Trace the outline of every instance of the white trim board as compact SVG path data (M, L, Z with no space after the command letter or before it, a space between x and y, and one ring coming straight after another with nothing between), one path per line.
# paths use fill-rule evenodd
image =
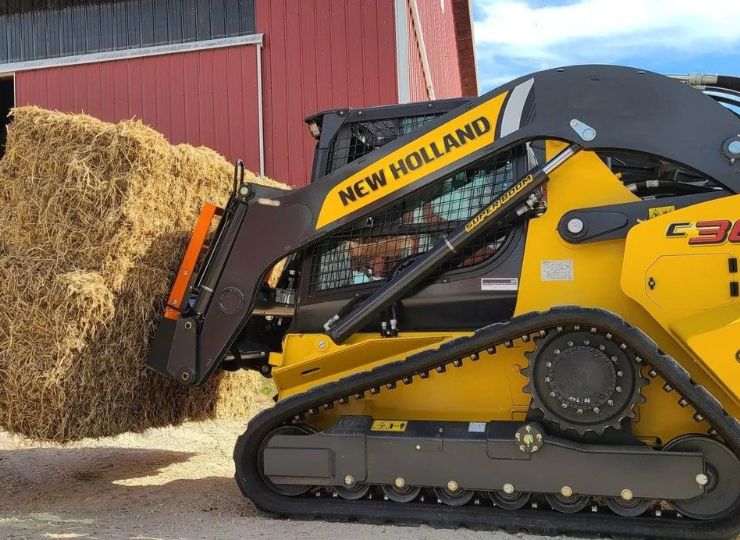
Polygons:
M246 45L256 45L261 46L263 42L263 33L242 36L200 41L187 42L160 46L147 47L62 57L12 63L0 64L0 74L11 74L30 70L104 62L162 55L239 46Z

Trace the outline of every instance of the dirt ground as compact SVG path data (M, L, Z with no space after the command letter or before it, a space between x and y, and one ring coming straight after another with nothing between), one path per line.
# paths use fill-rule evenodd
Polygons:
M298 538L305 539L349 538L356 540L384 538L437 540L452 538L456 540L521 538L534 539L538 537L463 530L437 530L427 527L404 527L293 521L269 518L257 511L253 505L242 497L233 479L232 449L237 436L244 430L244 422L219 421L187 424L182 427L151 430L141 435L127 435L97 440L88 440L69 446L30 444L0 431L0 538L15 539L38 538L165 539Z

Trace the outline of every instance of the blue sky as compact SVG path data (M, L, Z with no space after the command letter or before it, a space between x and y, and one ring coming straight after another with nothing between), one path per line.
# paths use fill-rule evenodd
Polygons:
M710 73L740 75L740 0L472 0L473 5L480 90L484 92L517 77L534 71L571 64L600 63L628 65L667 74Z

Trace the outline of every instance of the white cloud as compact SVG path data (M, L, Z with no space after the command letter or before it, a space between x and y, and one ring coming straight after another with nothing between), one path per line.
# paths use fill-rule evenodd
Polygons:
M570 4L539 7L523 0L474 0L484 18L475 22L475 36L478 46L478 53L483 61L503 57L510 61L521 61L539 67L548 67L558 63L574 63L586 59L613 62L625 57L649 51L675 51L685 54L702 54L740 46L740 0L578 0Z

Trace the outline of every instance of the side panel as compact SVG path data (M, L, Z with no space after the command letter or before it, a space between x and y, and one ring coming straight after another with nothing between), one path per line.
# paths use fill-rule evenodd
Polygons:
M636 226L628 234L621 280L621 286L625 293L639 303L666 329L679 339L685 347L697 356L700 364L710 375L740 405L740 301L738 261L740 257L740 196L733 196L703 203L669 213Z
M136 117L163 133L173 144L186 143L211 147L231 160L243 159L251 170L259 169L257 78L257 46L243 46L81 65L43 69L21 72L16 75L16 102L18 106L33 105L75 113L86 112L106 121L114 122Z

